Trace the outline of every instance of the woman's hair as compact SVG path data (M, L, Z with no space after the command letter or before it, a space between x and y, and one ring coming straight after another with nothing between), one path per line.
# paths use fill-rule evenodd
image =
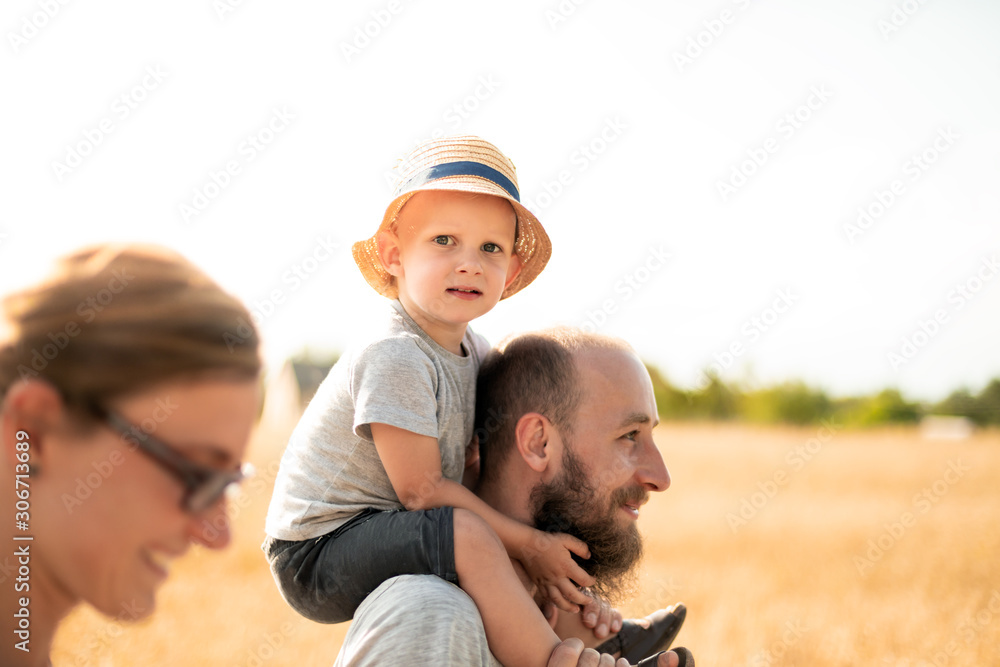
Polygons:
M40 378L56 387L71 408L92 409L118 397L167 381L192 376L215 375L237 379L255 379L260 372L259 339L247 309L194 265L175 252L155 246L105 245L80 250L58 260L54 271L41 283L5 297L0 304L0 399L18 380Z

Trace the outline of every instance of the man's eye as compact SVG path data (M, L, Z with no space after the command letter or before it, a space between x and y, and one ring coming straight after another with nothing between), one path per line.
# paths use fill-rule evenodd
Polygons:
M434 242L440 245L449 245L453 243L453 241L450 236L445 235L441 235L434 238Z
M638 430L634 430L630 432L623 435L622 437L631 441L635 441L635 440L638 436L639 432Z
M501 252L500 246L494 243L485 243L482 247L483 250L488 253L496 253Z

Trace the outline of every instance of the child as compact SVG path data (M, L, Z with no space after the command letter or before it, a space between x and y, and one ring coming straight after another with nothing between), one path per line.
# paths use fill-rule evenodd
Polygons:
M467 325L531 283L547 263L552 247L538 219L520 204L513 164L491 144L476 137L464 136L429 141L416 148L404 162L402 180L375 236L354 245L354 257L369 285L393 300L389 319L379 338L339 360L304 413L283 456L267 518L264 548L285 601L306 617L323 623L348 621L361 601L383 581L400 574L434 574L460 586L477 603L493 654L507 665L544 665L559 641L513 570L509 557L520 559L531 578L560 607L573 610L590 599L577 588L596 583L570 556L590 557L586 544L564 533L546 536L554 548L538 550L540 532L497 512L461 484L466 445L471 441L477 371L489 345Z

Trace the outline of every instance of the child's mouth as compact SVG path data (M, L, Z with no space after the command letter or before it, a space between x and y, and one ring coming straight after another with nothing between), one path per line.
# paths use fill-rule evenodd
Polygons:
M473 288L459 287L448 288L447 291L459 298L466 299L472 299L476 298L482 294L479 290Z

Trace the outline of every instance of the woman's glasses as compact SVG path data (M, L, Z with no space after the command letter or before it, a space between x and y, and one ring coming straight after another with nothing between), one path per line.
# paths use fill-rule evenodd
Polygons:
M182 501L182 508L192 514L200 514L215 505L230 488L253 474L253 467L245 462L239 470L222 470L192 462L177 452L174 448L147 434L114 412L102 410L102 419L108 426L142 451L154 461L177 478L184 487L185 491Z

